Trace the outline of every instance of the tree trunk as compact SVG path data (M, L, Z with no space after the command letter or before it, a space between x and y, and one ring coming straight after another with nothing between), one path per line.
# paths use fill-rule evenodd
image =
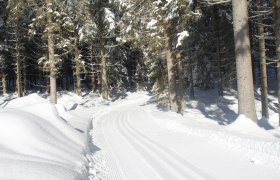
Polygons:
M75 52L74 51L75 55L75 67L76 83L76 92L78 96L82 96L81 85L81 80L80 75L81 75L80 71L81 73L81 68L79 56L80 53L78 47L78 39L76 36L75 40L75 44L74 48Z
M220 38L219 19L218 10L215 4L213 8L214 31L216 38L216 58L218 74L218 94L219 96L223 96L223 84L221 68L220 45Z
M258 27L259 41L259 45L260 63L261 83L261 95L262 113L262 117L264 117L269 118L268 109L268 102L267 95L268 91L267 82L267 75L266 60L266 56L264 31L263 18L262 16L259 16L258 21ZM258 7L258 11L262 11L261 5L261 0L258 0L257 3Z
M2 95L5 96L3 95L7 94L6 80L6 76L4 73L2 76Z
M165 34L164 32L165 43L166 59L167 63L168 81L169 91L169 95L170 107L171 111L176 112L178 112L179 109L176 94L176 81L174 60L172 54L171 40L171 36L170 32L171 28L169 23L168 20L165 19L164 23L165 25Z
M101 86L101 94L103 99L108 100L109 98L109 87L108 82L109 84L108 77L107 58L106 52L105 41L104 37L105 37L104 32L105 28L104 19L104 11L100 10L99 11L97 14L98 18L97 20L98 34L99 32L98 36L100 51L100 69L100 73L98 79L99 83ZM108 0L99 0L97 3L97 7L100 9L104 8L104 6L107 2L108 4Z
M93 54L93 45L90 45L90 60L91 66L90 64L91 70L91 88L94 93L96 91L95 78L95 68Z
M176 54L177 64L178 73L179 89L179 95L180 99L179 97L180 110L181 112L185 111L186 107L186 103L185 86L184 75L182 61L181 52L177 52Z
M274 0L274 4L275 22L275 30L276 42L277 64L277 70L278 88L278 103L279 121L279 126L280 124L280 1L278 0Z
M16 85L18 96L18 97L22 97L23 96L22 85L22 71L20 55L20 41L19 22L18 17L20 15L16 15L16 22L15 35L16 47L15 45L16 55L16 77L17 77L16 81Z
M251 61L249 33L248 22L248 7L247 0L232 0L233 15L234 31L235 49L236 59L237 83L238 93L238 113L244 115L249 118L255 122L257 122L257 118L256 114L255 105L254 90L253 86L252 65Z
M52 0L46 0L47 10L47 19L48 33L47 31L48 39L48 51L49 55L50 71L50 95L51 103L53 104L57 104L57 99L56 80L56 64L54 54L54 47L53 28L52 13L48 10L52 9Z
M188 63L188 76L190 92L190 100L194 100L195 98L194 91L193 76L193 72L192 68L193 69L192 65L192 61L191 50L189 50L189 55L190 55Z
M108 84L107 73L107 60L105 50L104 40L102 36L103 32L100 36L99 41L100 39L100 49L101 53L100 51L101 59L101 91L103 99L108 100L109 94Z
M27 81L28 83L27 78L27 73L25 61L23 61L23 93L26 97L27 93L27 87L28 89L27 85L28 87Z

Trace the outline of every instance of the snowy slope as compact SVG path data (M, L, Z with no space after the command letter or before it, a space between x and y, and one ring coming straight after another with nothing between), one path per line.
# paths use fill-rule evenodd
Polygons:
M104 101L97 95L93 93L85 93L81 98L72 92L59 92L58 104L52 107L46 94L31 94L26 97L18 98L14 95L9 95L0 99L0 179L26 179L30 180L41 179L67 180L76 179L146 179L226 179L233 180L237 179L244 180L250 179L259 180L265 179L276 180L280 179L280 131L277 123L278 117L271 103L269 112L271 119L260 118L260 101L256 100L260 127L244 116L237 116L237 105L236 92L225 92L224 98L217 98L215 90L201 91L196 90L197 101L187 101L188 107L183 115L159 110L146 92L138 93L129 93L126 99L113 102ZM270 96L270 102L274 102L276 97ZM90 130L91 140L86 134ZM91 121L93 127L89 126Z
M128 98L122 102L113 103L107 108L95 115L93 119L93 129L91 132L93 143L102 150L98 152L92 158L92 179L194 179L254 179L258 180L267 179L275 180L280 178L280 148L279 139L267 131L254 124L249 120L242 116L238 117L235 121L232 119L225 120L225 125L221 125L222 118L215 121L204 115L203 111L210 111L218 110L216 116L224 117L227 110L221 108L222 104L210 105L206 102L190 102L189 106L194 105L200 108L194 109L190 108L185 112L184 116L169 112L163 112L157 109L155 104L149 102L150 97L144 93L136 93L128 96ZM227 122L233 122L227 126ZM225 101L225 99L221 99L218 101Z
M60 117L55 107L36 94L31 94L29 96L12 100L7 103L4 109L0 109L0 179L18 179L35 180L42 179L51 180L49 179L56 180L86 179L87 175L85 164L86 164L86 160L83 154L85 147L85 135L73 128L70 124Z

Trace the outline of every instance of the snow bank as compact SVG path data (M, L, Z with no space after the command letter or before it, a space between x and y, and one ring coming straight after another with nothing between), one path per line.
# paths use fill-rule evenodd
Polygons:
M85 174L85 158L83 157L84 143L85 139L82 134L69 125L69 124L60 118L54 106L45 102L18 108L2 109L0 112L0 179L19 179L34 180L43 179L61 180L82 179ZM33 95L33 97L19 98L11 102L8 106L20 106L26 104L26 100L33 99L34 98L34 103L43 100L39 96Z
M264 139L262 138L268 139L266 138L274 139L273 135L272 135L268 132L265 130L261 128L254 122L245 116L244 115L240 115L235 121L224 128L224 130L242 136L255 138L256 136L260 139Z
M30 94L30 95L19 98L14 99L11 101L9 101L5 107L6 108L14 108L23 107L23 106L35 104L45 102L49 102L49 101L39 96L38 94L34 93L32 94Z
M159 124L160 127L170 130L174 132L181 133L191 134L202 137L209 138L209 143L218 143L225 148L226 148L240 152L248 159L253 163L257 164L261 164L270 167L280 169L280 144L279 140L267 131L261 128L255 123L251 120L242 115L240 115L234 122L224 127L211 128L209 125L203 128L203 126L194 126L194 122L188 123L183 123L183 121L176 120L171 115L169 119L158 118L154 116L155 122Z

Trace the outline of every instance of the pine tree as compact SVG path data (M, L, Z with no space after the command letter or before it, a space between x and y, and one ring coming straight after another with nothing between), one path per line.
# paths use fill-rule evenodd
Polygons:
M22 52L24 47L23 44L23 33L24 35L23 29L24 27L22 26L24 22L23 23L24 10L25 6L24 1L9 0L7 6L9 10L8 20L9 27L14 32L10 33L12 41L11 45L12 49L11 49L14 53L15 62L16 68L16 78L17 76L16 83L16 87L18 96L21 97L23 96L23 81L22 83L23 76L23 72L22 74L23 68L23 61L24 57Z
M7 59L6 54L8 50L5 40L6 34L5 20L6 8L7 6L5 2L3 2L0 6L0 83L1 81L0 86L1 87L0 91L2 91L2 95L4 95L7 93L6 84L6 71L8 67L7 66Z
M262 116L268 118L269 118L268 109L268 105L267 92L268 94L267 79L266 56L265 37L264 27L263 20L263 14L260 14L258 18L258 26L259 42L259 46L260 62L260 66L261 84L261 94L262 112ZM261 0L258 0L257 3L258 8L257 9L259 12L263 11L263 7L262 9L263 4Z
M237 72L237 77L238 99L238 113L244 115L257 123L257 121L255 106L254 90L253 85L252 66L251 62L249 33L248 22L248 6L246 0L232 0L233 16L234 31L235 43L236 62Z
M276 54L277 70L278 88L278 99L279 107L280 107L280 2L278 0L274 0L274 20L275 28L276 46ZM280 124L280 108L277 108L279 109L279 126Z

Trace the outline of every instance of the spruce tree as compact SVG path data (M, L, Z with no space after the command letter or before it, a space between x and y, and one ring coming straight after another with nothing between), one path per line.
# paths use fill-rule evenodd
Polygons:
M250 42L249 38L248 15L248 5L246 0L232 0L233 16L234 34L235 42L235 46L237 78L238 100L238 113L244 115L249 118L255 122L257 122L254 93L253 82L252 70Z

